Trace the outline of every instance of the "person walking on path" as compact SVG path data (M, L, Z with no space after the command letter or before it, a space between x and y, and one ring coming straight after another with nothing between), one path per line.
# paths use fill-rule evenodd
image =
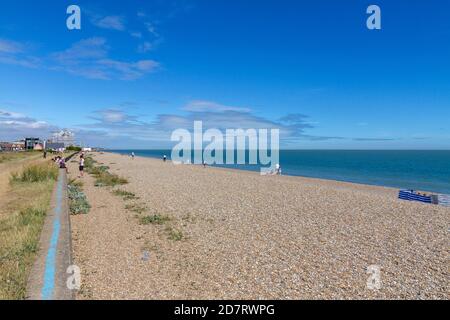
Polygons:
M84 163L85 161L83 153L80 157L79 166L79 170L80 174L79 176L80 178L84 177Z

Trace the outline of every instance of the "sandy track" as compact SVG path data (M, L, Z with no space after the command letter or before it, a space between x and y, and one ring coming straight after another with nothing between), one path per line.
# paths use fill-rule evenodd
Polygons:
M194 166L177 166L154 159L136 158L133 162L129 157L112 154L95 154L96 160L111 167L110 171L126 177L131 183L122 188L136 193L141 199L133 202L148 206L147 214L162 214L172 217L171 224L183 232L184 238L180 241L168 240L164 226L139 225L134 213L126 210L124 200L111 194L110 189L93 187L93 178L85 176L85 191L93 208L88 215L72 217L75 262L82 268L83 291L78 296L83 299L231 299L406 298L449 298L448 221L450 209L442 207L396 200L396 191L392 189L295 177L263 177L255 173ZM370 290L365 286L369 276L366 272L368 265L379 265L381 269L382 290ZM149 260L143 259L145 250L149 252ZM76 172L76 164L71 163L71 171Z

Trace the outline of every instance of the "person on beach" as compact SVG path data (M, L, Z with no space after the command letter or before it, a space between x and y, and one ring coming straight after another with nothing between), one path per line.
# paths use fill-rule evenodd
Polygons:
M80 178L84 177L84 163L85 160L84 157L83 153L80 157L79 166L79 170L80 174L79 176Z
M165 154L163 157L163 162L166 162L167 160L167 158Z
M275 174L277 175L281 175L281 168L279 164L276 164L275 169Z
M47 152L45 149L43 153L43 158L46 159L47 157Z
M131 157L134 161L135 155L135 154L133 151L131 154Z
M66 171L66 173L68 173L68 169L66 165L65 160L64 158L61 158L59 162L59 168L61 169L65 169Z

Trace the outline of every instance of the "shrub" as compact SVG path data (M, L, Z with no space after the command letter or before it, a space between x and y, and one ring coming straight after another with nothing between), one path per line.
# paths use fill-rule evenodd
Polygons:
M74 146L70 146L65 149L68 151L76 151L78 152L82 150L82 148L80 147Z
M122 178L115 174L111 174L108 170L111 169L107 166L95 166L96 161L90 157L85 157L85 170L89 173L96 177L95 186L100 187L106 186L110 186L123 185L129 182L124 178Z
M68 185L69 205L69 207L71 214L75 215L82 214L87 214L89 211L91 207L88 202L86 196L77 185Z
M117 196L123 197L123 199L127 201L127 200L131 200L138 199L134 193L123 190L118 189L113 191L113 194Z
M170 218L167 216L155 215L151 215L153 216L149 216L141 217L139 220L140 224L146 225L149 224L156 224L161 225L167 222L168 221L170 221Z
M139 214L140 214L146 211L147 209L144 205L134 204L129 204L125 206L125 209L128 210L135 212Z
M167 227L168 234L168 238L171 240L175 241L179 241L183 239L183 233L179 230L174 229L170 227L168 229Z
M96 175L96 180L95 185L100 187L103 186L110 186L123 185L128 183L128 181L124 178L122 178L115 174L112 174L108 172L103 172L103 173Z

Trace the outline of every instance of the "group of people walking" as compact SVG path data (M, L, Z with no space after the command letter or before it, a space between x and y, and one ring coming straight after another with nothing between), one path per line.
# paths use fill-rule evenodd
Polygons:
M63 157L58 155L54 158L52 158L52 161L61 169L65 169L68 174L68 169L66 163L66 159ZM79 163L79 175L78 177L80 178L84 177L85 157L84 152L82 152L79 158L78 165Z

